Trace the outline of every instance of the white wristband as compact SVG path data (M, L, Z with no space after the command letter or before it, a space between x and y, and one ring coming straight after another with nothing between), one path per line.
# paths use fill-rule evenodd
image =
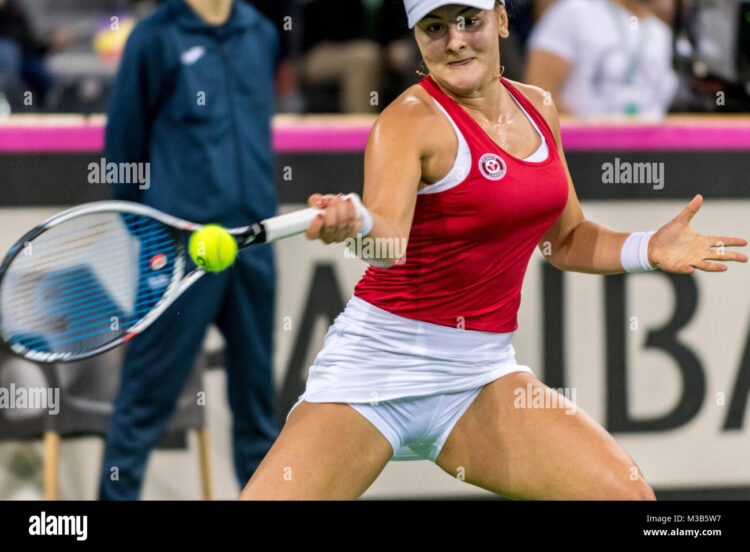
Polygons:
M355 207L355 217L363 219L363 227L357 235L359 237L364 237L371 231L373 223L371 215L367 209L362 203L358 195L354 193L349 193L345 197L353 202Z
M373 223L372 217L367 208L362 205L362 213L363 225L358 235L363 237L370 233L371 229L372 229Z
M636 273L657 270L657 267L652 267L649 262L648 257L648 247L650 239L656 232L652 231L650 232L634 232L628 236L623 245L621 252L621 263L624 270L629 273Z
M354 203L356 218L363 218L363 225L359 233L353 238L347 239L347 248L354 256L362 258L361 252L363 251L362 240L369 234L372 229L373 223L372 217L368 210L362 203L358 195L354 193L350 193L345 196ZM388 268L391 266L389 262L375 259L363 259L369 264L378 268ZM353 251L351 246L355 246Z

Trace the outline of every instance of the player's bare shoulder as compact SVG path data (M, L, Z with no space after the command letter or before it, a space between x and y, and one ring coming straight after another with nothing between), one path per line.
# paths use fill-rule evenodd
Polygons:
M507 79L515 87L529 100L544 118L553 132L557 132L559 128L559 118L557 110L551 95L549 92L539 87Z
M446 130L450 131L450 126L446 118L442 114L430 95L422 86L414 85L407 89L385 108L375 121L370 137L370 142L391 138L405 146L410 142L422 152L432 149L432 142Z
M434 102L431 95L421 86L417 84L408 88L403 92L384 109L381 116L392 116L402 120L405 116L412 123L416 122L420 124L426 120L439 116L439 111Z

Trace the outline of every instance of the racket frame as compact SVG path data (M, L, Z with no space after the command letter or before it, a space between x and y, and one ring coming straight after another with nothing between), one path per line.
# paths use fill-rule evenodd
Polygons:
M149 217L170 227L175 241L175 266L169 283L163 295L152 310L134 324L128 333L97 348L78 354L70 352L47 352L31 349L19 343L9 344L5 335L0 335L4 347L17 356L40 363L72 362L86 359L98 355L118 346L127 341L150 325L184 290L180 284L188 278L183 278L186 265L186 254L184 246L178 239L174 229L189 232L197 230L202 226L161 212L156 209L133 202L112 200L95 202L74 207L61 212L48 219L25 234L11 248L0 266L0 289L7 271L12 263L23 251L26 245L48 231L68 221L84 215L103 213L134 214ZM193 284L201 274L197 274L187 282L185 289ZM0 310L0 328L2 328L2 314Z
M15 355L33 361L46 364L79 361L99 355L128 341L151 325L180 296L207 272L199 266L186 275L187 255L185 246L175 234L176 248L175 264L171 279L164 294L152 309L132 326L127 333L95 349L78 354L70 352L53 352L35 351L18 343L8 344L4 335L0 335L0 340L5 348ZM193 233L205 225L184 220L139 203L116 200L105 200L80 205L61 212L43 222L25 234L13 245L0 265L0 290L5 275L13 260L22 252L25 245L51 229L67 221L84 215L102 213L134 214L149 217L173 229ZM308 208L269 218L247 226L226 229L237 241L239 250L254 244L268 243L303 232L317 215L323 213L322 209ZM348 194L355 207L355 216L360 219L363 209L358 194ZM0 310L0 330L2 327L2 314Z

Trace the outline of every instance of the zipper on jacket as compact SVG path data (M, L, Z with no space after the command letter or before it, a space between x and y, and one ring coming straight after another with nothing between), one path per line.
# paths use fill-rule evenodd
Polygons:
M247 201L245 190L244 168L241 154L240 141L240 136L237 124L237 119L235 115L235 106L232 92L231 81L231 74L228 57L229 45L227 36L221 36L221 52L225 74L225 79L227 90L227 97L229 105L229 114L231 121L232 133L234 137L234 145L238 183L240 187L239 194L242 210L244 212ZM240 224L248 224L255 221L249 221L247 222L240 222Z

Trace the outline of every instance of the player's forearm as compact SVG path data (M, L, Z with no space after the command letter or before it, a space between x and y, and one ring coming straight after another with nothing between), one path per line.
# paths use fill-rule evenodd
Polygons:
M562 270L592 274L600 274L604 275L625 273L621 260L621 254L623 245L630 233L616 232L589 220L584 220L569 234L559 248L558 254L553 256L552 263Z

